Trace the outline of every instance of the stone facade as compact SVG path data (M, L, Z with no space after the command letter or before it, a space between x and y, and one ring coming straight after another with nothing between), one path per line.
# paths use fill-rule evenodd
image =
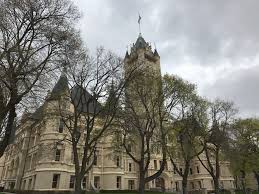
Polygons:
M74 168L71 143L68 139L68 133L59 115L55 112L55 108L59 103L49 95L43 105L34 114L24 114L20 124L17 130L14 143L8 146L0 164L0 182L8 189L37 190L73 190L75 183L74 174ZM138 185L138 172L137 165L124 153L119 154L114 154L111 144L112 139L108 136L103 138L98 147L97 159L91 171L85 177L82 183L83 189L126 190L136 190ZM160 66L160 58L156 50L153 52L150 45L140 35L131 49L131 53L126 52L125 61L125 69L126 73L132 68L133 64L146 63L145 69L161 77ZM213 190L213 184L212 179L206 170L197 159L192 161L188 186L190 191L205 188L209 190ZM146 185L146 189L152 189L181 190L181 178L174 170L168 159L166 168L160 177ZM221 163L221 177L220 181L223 188L230 189L234 188L234 180L229 170L229 162L225 161ZM153 154L153 159L148 173L151 174L160 167L161 155L157 154ZM61 87L65 78L61 76L52 92L56 89ZM70 112L72 106L68 105ZM181 161L177 164L181 167ZM56 144L57 140L61 143Z

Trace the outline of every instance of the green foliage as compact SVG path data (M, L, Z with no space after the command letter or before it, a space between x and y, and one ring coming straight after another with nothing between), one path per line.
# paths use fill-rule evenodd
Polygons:
M250 118L248 119L240 119L235 122L232 130L233 138L229 154L232 162L232 167L235 174L238 175L243 171L243 172L248 173L259 170L259 165L258 167L259 161L259 120L254 118Z

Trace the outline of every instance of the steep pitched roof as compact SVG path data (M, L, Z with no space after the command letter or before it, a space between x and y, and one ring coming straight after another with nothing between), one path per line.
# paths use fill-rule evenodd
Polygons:
M51 93L49 98L47 99L50 100L58 100L62 94L66 93L66 91L69 91L68 81L67 76L63 73L62 73L58 81L55 85Z
M71 90L71 99L77 110L78 111L86 113L97 113L101 110L102 106L94 97L94 96L90 94L87 90L79 86L74 86Z

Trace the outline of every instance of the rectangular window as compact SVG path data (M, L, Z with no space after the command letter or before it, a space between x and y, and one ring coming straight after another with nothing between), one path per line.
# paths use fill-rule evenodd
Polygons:
M197 170L198 175L200 172L199 166L197 166L196 168Z
M192 168L190 168L190 175L194 174L193 173Z
M117 189L121 189L121 176L117 176L116 181L116 185Z
M32 179L29 179L28 188L28 190L31 190L32 183Z
M116 166L118 167L122 166L120 164L120 156L116 156Z
M59 133L63 133L64 127L64 123L63 119L60 119L59 124Z
M55 157L55 161L60 161L61 157L61 149L56 149Z
M60 174L53 174L52 187L53 188L58 188L59 184Z
M131 190L135 190L135 184L134 180L128 180L128 189Z
M99 189L100 187L100 177L98 176L94 176L94 185L96 189Z
M70 176L69 188L72 189L74 188L75 184L75 176L73 175Z
M132 170L132 163L128 163L128 171L131 172Z
M202 184L201 181L198 181L199 186L200 190L202 188Z
M157 160L154 160L154 169L157 170Z
M176 191L179 191L179 183L177 182L175 182L175 187Z
M84 177L82 181L82 188L85 189L86 189L86 177Z

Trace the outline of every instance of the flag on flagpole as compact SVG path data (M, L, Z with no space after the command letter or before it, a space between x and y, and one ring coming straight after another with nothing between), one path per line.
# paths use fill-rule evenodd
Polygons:
M138 22L140 25L141 18L140 14L139 15Z

